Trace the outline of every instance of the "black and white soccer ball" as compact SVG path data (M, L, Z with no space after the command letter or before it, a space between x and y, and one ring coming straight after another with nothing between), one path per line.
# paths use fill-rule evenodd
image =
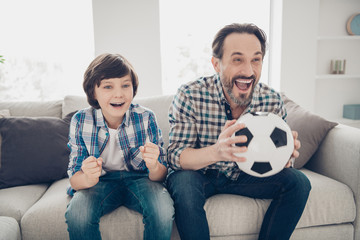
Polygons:
M246 124L244 128L234 133L233 136L246 135L248 139L246 143L238 143L233 145L240 146L247 146L248 150L243 153L237 153L234 155L245 157L248 159L244 162L236 162L241 170L251 175L258 177L265 177L273 175L281 171L285 166L289 160L294 149L294 139L290 128L282 118L272 113L259 112L257 113L248 113L239 118L237 122Z

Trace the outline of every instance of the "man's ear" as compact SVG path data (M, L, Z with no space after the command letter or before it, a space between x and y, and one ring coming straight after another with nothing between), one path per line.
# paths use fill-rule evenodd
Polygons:
M214 70L218 73L220 72L220 59L215 57L212 57L211 60Z

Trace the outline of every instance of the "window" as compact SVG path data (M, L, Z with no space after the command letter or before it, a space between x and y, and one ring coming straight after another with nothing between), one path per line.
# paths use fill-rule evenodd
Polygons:
M0 1L1 16L0 27L1 31L0 44L0 54L5 59L4 63L0 63L0 101L43 100L60 99L69 94L78 95L83 95L82 84L84 71L94 57L94 44L92 10L92 2L87 0L60 0L56 1L38 0L19 0L15 1L9 0Z
M222 1L214 0L160 0L160 23L161 45L162 69L162 86L164 94L174 94L181 84L194 80L200 76L211 75L215 73L212 66L211 61L212 52L211 47L212 41L218 30L224 26L235 22L242 23L254 23L265 31L269 40L270 16L270 1L256 0L226 0ZM267 83L268 81L268 58L269 52L266 52L262 73L261 81Z

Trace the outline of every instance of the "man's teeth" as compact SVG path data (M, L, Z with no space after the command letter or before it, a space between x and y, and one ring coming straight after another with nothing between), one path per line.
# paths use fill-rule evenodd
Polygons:
M251 83L252 81L252 79L242 79L240 80L236 80L236 82L247 84Z
M251 86L253 79L239 79L235 81L236 86L240 89L245 91Z

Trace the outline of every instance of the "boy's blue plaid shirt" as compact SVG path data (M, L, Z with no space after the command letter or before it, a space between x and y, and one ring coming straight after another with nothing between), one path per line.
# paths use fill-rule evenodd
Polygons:
M139 147L144 145L147 139L153 143L159 146L160 154L158 159L160 163L166 166L166 151L163 147L162 133L157 124L155 115L152 111L136 104L131 104L125 115L123 122L118 129L118 135L120 147L126 166L129 171L148 171L139 149ZM70 149L70 153L68 169L68 175L71 176L81 169L82 161L90 156L99 157L104 149L109 138L108 128L105 122L101 109L95 109L91 107L76 112L71 120L68 146ZM72 196L73 190L69 188L68 193Z
M187 84L181 86L174 98L169 110L170 133L169 134L168 161L169 167L175 170L181 170L179 158L183 150L189 147L194 148L203 148L215 144L228 118L225 110L231 109L226 107L227 103L218 74L208 77L200 78ZM280 94L262 83L258 83L255 87L251 103L245 110L243 114L250 112L272 112L280 116L285 120L286 116L286 112ZM231 179L237 179L240 173L240 170L235 162L228 162L222 161L202 169L203 172L209 169L218 169Z

